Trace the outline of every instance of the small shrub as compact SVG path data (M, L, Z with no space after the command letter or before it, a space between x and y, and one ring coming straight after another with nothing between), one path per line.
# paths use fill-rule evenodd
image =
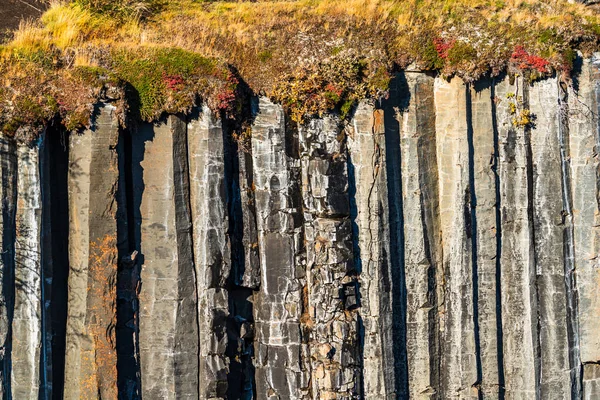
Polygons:
M510 62L514 65L519 69L524 70L534 70L538 72L543 74L549 72L548 70L549 62L545 59L541 57L534 55L528 53L524 48L525 47L519 45L515 47L510 59Z

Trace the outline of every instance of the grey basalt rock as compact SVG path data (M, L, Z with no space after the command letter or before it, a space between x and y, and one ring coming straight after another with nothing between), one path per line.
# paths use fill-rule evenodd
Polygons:
M439 349L438 318L438 280L441 275L441 242L439 220L439 201L435 127L434 78L418 73L406 73L404 85L397 83L398 99L395 109L386 109L386 113L396 112L399 124L398 139L399 151L397 163L401 165L402 202L399 206L403 220L403 242L406 291L406 341L408 380L409 384L408 391L411 398L434 398L438 394L439 384L438 366L440 362ZM386 114L386 131L390 131L393 120ZM394 132L390 132L388 141L392 144Z
M228 360L226 356L227 340L228 293L226 286L230 270L230 249L227 234L228 227L226 190L225 186L223 129L220 122L208 107L203 107L201 113L188 121L188 153L190 168L190 193L194 248L194 260L198 282L198 320L200 335L199 398L204 399L226 398L227 386Z
M477 333L481 391L484 397L491 399L500 397L499 393L501 389L500 374L502 360L500 354L498 325L500 316L496 311L500 308L499 285L497 274L499 265L497 233L499 229L498 222L497 196L498 192L496 174L496 126L494 122L492 90L492 79L485 79L468 87L467 98L468 127L467 134L470 138L470 163L471 199L471 218L472 240L475 250L473 254L474 272L473 283L476 287L477 319Z
M598 125L598 116L600 101L600 60L596 56L590 60L584 61L578 80L578 90L569 87L568 96L568 116L571 184L570 188L573 202L574 252L574 274L576 278L576 296L578 311L576 318L580 329L578 337L580 360L583 365L583 398L590 399L600 396L600 334L600 300L597 283L600 279L600 268L597 255L600 251L600 208L597 200L599 169L598 151L600 147L600 129Z
M142 263L141 274L139 338L142 394L143 398L198 398L199 378L197 279L194 266L189 195L189 176L187 156L187 137L186 122L178 116L168 116L166 122L156 125L145 124L133 136L133 149L144 150L142 163L144 188L141 197L141 255Z
M11 337L15 303L15 296L13 283L15 278L15 256L16 224L17 182L17 164L16 143L13 139L2 136L0 140L0 157L2 173L2 231L1 240L2 252L0 258L0 277L3 284L0 300L0 356L1 374L0 393L4 397L11 395L12 348Z
M568 186L568 179L562 176L560 142L564 133L561 128L558 103L559 83L555 78L533 83L529 89L528 104L531 113L536 116L535 125L531 130L531 143L533 175L533 217L535 236L536 282L538 290L538 317L540 349L539 359L540 365L540 385L539 392L542 398L566 398L570 396L571 384L569 373L569 343L566 323L557 323L557 321L567 321L567 294L565 288L565 267L569 243L565 243L567 236L564 231L567 220L569 207L565 206L562 195L563 178ZM577 379L573 384L579 384Z
M539 364L536 355L538 351L537 297L535 279L535 266L532 242L533 225L529 202L531 161L527 136L523 128L514 125L510 103L516 103L523 94L523 78L517 78L513 85L508 79L494 84L495 96L496 123L498 131L498 167L501 215L501 278L501 307L503 334L502 338L505 391L506 397L519 398L527 398L536 395Z
M69 277L68 318L67 322L64 397L68 399L85 398L117 398L117 356L115 346L116 301L117 244L115 215L116 211L115 192L118 179L117 155L114 148L118 140L118 121L114 114L115 108L109 104L100 104L97 109L97 117L92 128L81 134L72 133L69 142L69 260L70 266Z
M38 398L41 384L38 374L42 360L41 348L42 336L42 312L41 229L41 216L42 201L41 194L39 140L35 143L20 143L17 147L17 166L18 170L16 228L18 238L15 242L15 304L12 325L12 397L17 398Z
M341 398L355 398L360 395L361 367L359 348L359 323L357 310L360 306L360 296L354 261L350 210L347 153L344 136L340 127L340 121L334 115L309 121L299 127L302 170L302 190L304 210L306 253L306 275L303 297L302 333L308 349L303 361L310 370L308 398L336 399Z
M254 316L256 327L255 349L256 391L258 399L291 399L300 397L299 392L304 382L300 359L301 349L300 323L302 287L299 280L303 273L297 266L302 244L301 225L298 220L299 211L294 201L292 169L297 168L298 161L289 156L286 151L286 134L283 108L262 97L253 99L252 150L254 195L255 199L260 263L260 288L254 297Z
M167 115L158 123L120 126L114 104L99 102L89 130L68 134L52 123L34 144L0 135L1 208L0 263L0 392L3 398L272 399L531 399L597 399L600 395L599 207L600 63L597 56L576 62L572 82L559 75L531 81L526 74L502 76L466 83L457 77L450 80L414 70L396 73L387 96L359 101L343 121L335 112L292 122L283 107L264 97L255 97L247 120L224 119L204 105L186 115Z
M360 314L364 332L364 341L361 345L364 389L362 394L367 398L382 399L396 397L396 375L394 369L394 348L384 343L392 343L393 337L392 287L399 283L390 280L392 267L391 263L389 235L387 179L384 115L384 110L374 108L369 102L364 101L359 103L347 128L350 177L351 183L351 214L353 227L355 262L360 284Z
M443 274L445 278L440 310L441 350L441 376L440 389L442 397L451 398L455 397L466 398L477 397L478 389L476 385L478 381L474 319L473 278L473 268L471 232L471 203L469 173L469 147L467 131L466 100L466 90L463 82L456 78L449 82L436 78L434 88L434 94L436 114L436 138L439 184L440 223L443 249Z

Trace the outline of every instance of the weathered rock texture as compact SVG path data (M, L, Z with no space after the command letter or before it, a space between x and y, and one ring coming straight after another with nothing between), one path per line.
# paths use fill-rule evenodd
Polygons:
M298 124L287 118L283 107L262 96L253 98L243 133L234 129L238 121L223 119L202 105L188 115L168 115L161 122L122 129L110 102L97 105L93 127L82 133L59 132L52 124L36 143L20 143L0 136L2 223L0 266L0 388L3 398L132 399L595 399L600 397L600 230L599 148L600 60L580 60L573 83L556 77L530 83L525 76L487 78L467 85L457 77L449 81L416 71L397 73L385 98L359 102L345 121L334 113L308 119Z
M64 397L68 399L89 398L115 398L117 394L117 359L115 333L116 311L117 237L115 216L116 206L114 198L118 180L117 155L115 149L118 138L118 124L112 105L101 105L97 111L98 116L93 129L80 134L72 134L69 141L69 257L70 269L68 281L69 296L66 341L65 382Z

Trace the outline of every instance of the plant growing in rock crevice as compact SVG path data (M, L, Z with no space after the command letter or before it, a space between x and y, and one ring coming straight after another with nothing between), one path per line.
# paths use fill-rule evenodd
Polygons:
M513 127L522 129L529 128L533 127L535 122L536 117L531 112L528 108L525 108L522 96L517 96L513 93L508 93L507 98L509 101L509 112L511 116L511 122Z
M374 96L387 89L391 76L388 72L386 65L372 62L353 53L346 52L337 54L326 60L289 76L276 87L272 94L275 99L280 102L290 111L292 119L299 122L310 116L319 115L331 110L337 110L343 119L347 116L356 102L368 96Z

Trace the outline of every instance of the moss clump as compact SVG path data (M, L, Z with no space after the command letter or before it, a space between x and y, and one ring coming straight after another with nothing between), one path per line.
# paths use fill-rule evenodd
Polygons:
M150 121L159 118L164 111L170 113L187 112L195 104L199 95L208 95L221 91L227 91L223 83L227 78L228 70L219 67L216 61L197 54L178 49L143 48L132 52L124 49L114 50L111 66L113 72L121 81L126 82L132 109L139 110L139 116L144 120Z
M26 138L32 138L43 129L47 122L57 116L69 131L89 127L94 104L101 100L117 101L122 115L127 108L134 113L132 117L148 121L156 120L164 113L188 112L201 96L215 109L229 110L236 97L232 92L236 89L237 82L226 67L216 61L188 51L170 48L139 48L134 51L119 48L106 51L96 51L88 57L100 60L102 65L68 65L74 58L73 53L54 51L50 54L42 52L5 54L4 61L0 66L0 76L5 79L4 85L0 90L0 129L4 134Z

